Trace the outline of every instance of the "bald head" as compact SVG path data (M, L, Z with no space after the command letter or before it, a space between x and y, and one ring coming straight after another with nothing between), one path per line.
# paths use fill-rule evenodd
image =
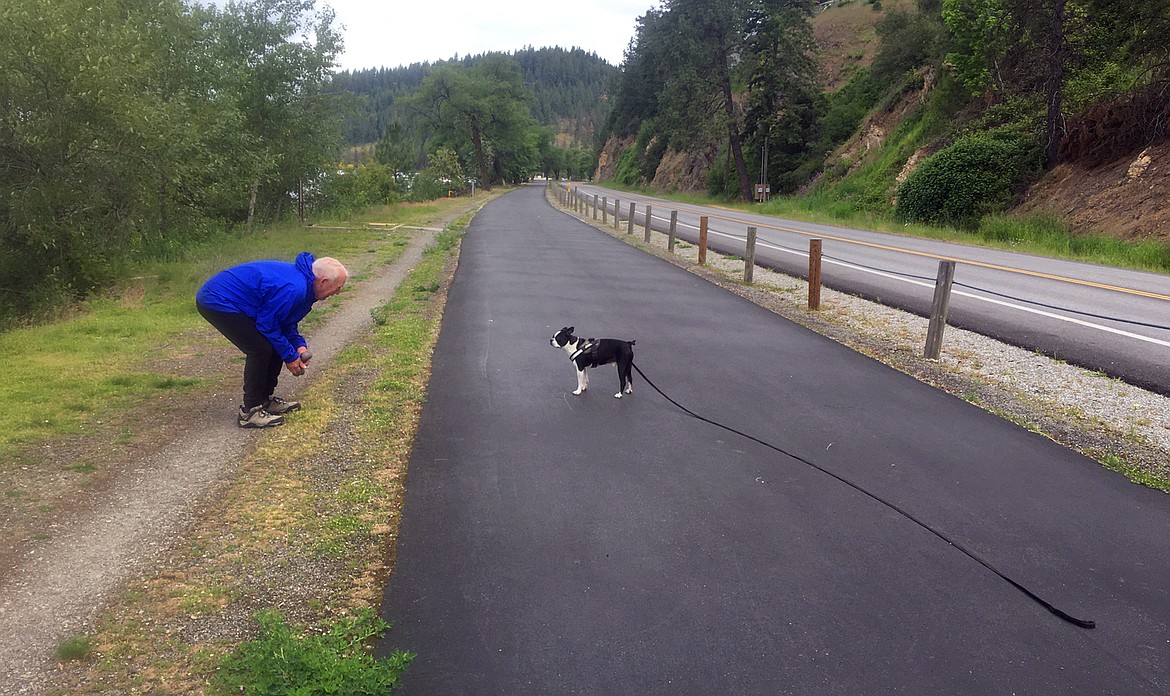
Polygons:
M313 284L316 299L321 300L338 293L348 280L348 271L339 261L331 257L322 257L315 260L312 266L312 270L315 277Z

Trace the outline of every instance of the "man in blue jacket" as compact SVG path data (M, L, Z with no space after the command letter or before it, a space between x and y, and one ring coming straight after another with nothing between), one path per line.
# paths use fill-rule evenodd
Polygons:
M196 294L196 305L200 314L245 354L243 401L238 417L238 426L246 428L265 428L284 424L284 414L301 408L298 402L284 400L274 395L282 366L294 375L303 375L308 362L306 341L298 331L298 324L310 311L314 302L338 294L348 279L348 272L340 262L330 257L315 259L309 252L301 252L293 263L271 260L250 262L221 271L206 282Z

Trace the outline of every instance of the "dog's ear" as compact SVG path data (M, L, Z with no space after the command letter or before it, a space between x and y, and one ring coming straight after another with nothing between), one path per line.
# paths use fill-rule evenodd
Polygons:
M571 334L575 329L576 328L571 326L566 328L562 330L564 331Z

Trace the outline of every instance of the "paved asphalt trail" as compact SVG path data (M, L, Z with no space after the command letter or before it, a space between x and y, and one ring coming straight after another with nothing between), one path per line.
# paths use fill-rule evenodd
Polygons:
M409 471L401 538L383 613L395 625L378 651L401 647L420 653L404 679L404 694L1162 694L1170 691L1170 497L1132 484L1072 452L804 329L554 210L533 185L486 205L469 227L434 358L433 374ZM574 397L575 377L565 354L549 346L549 336L563 325L576 325L578 335L637 339L636 362L659 387L694 411L792 451L882 496L950 536L1056 606L1099 625L1088 631L1063 622L963 554L900 515L802 463L680 413L635 375L635 394L617 401L615 368L595 369L588 393Z

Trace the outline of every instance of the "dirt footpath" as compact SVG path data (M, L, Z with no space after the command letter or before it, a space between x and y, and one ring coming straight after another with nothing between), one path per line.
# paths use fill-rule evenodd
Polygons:
M41 693L55 668L53 652L63 639L84 632L106 601L127 581L149 571L215 491L216 484L232 473L256 440L256 432L239 429L233 420L238 398L234 379L231 389L218 393L196 395L176 405L182 426L168 442L158 444L155 451L136 461L102 461L102 467L120 472L99 496L55 522L52 539L19 549L9 567L0 568L0 693ZM295 398L346 344L370 329L372 311L392 293L436 236L435 230L414 231L403 255L391 265L371 271L377 274L355 285L311 337L315 355L314 368L303 381L282 377L281 392ZM461 209L435 224L440 230L466 211Z

